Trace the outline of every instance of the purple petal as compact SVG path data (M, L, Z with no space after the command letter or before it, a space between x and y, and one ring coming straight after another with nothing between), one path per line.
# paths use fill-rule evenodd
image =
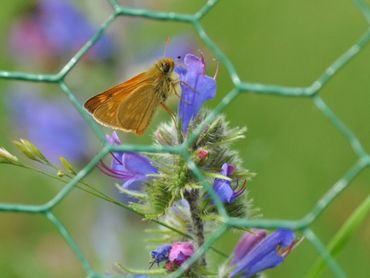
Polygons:
M124 170L124 169L122 165L122 158L124 153L122 152L113 152L111 153L112 157L112 163L111 167L114 171L118 171L123 172Z
M213 189L219 197L222 202L224 203L228 203L232 202L234 193L233 189L231 188L230 181L220 179L216 179L214 183Z
M110 135L106 135L106 138L109 144L114 145L121 145L121 141L116 132L117 131L113 131L111 137Z
M123 153L122 158L123 170L128 172L146 176L146 175L151 174L158 173L158 170L152 165L151 160L142 155L141 155L134 153Z
M172 248L172 246L168 244L164 244L166 245L162 245L156 248L155 250L151 251L151 255L155 262L158 264L163 261L167 261L169 256L170 251Z
M242 278L243 277L250 277L261 271L265 269L276 267L284 261L284 257L278 253L278 247L286 247L291 245L295 239L295 235L293 231L286 229L279 229L263 240L257 245L243 258L236 263L237 267L233 271L230 276L231 278L243 274Z
M204 75L204 64L201 58L191 54L187 54L184 59L184 62L186 66L186 70L185 74L180 75L180 80L183 81L181 84L182 91L178 114L179 118L181 119L183 132L185 133L187 129L190 122L196 117L204 102L215 97L216 93L216 81L212 78L208 76Z
M181 76L184 75L186 75L187 71L185 67L184 69L184 67L180 65L176 65L174 71Z
M202 75L204 74L205 66L201 58L196 56L192 54L186 54L184 58L184 63L188 69L191 69L192 74L197 75Z
M133 176L126 180L125 181L122 185L123 188L135 191L140 191L140 186L142 182L148 179L148 177L144 175L135 175L137 176Z
M276 253L278 252L269 252L263 259L263 260L256 261L255 263L249 265L244 273L245 276L246 274L246 277L250 277L262 271L267 269L276 267L281 264L284 260L284 257Z
M232 263L236 263L237 262L247 255L255 246L267 236L267 234L265 230L256 230L252 232L246 232L242 237L238 243L234 251L234 257L232 261Z
M231 186L231 181L223 179L220 179L216 178L214 182L213 188L223 203L230 203L234 201L239 195L235 193L232 187ZM227 163L223 163L220 174L228 178L235 170L234 166Z
M225 176L229 177L234 173L235 169L235 167L234 166L227 163L224 163L222 166L221 170L221 174Z
M122 171L122 158L123 152L111 152L112 158L112 169L115 170ZM116 131L113 131L111 137L110 135L106 135L106 139L109 144L114 145L120 145L121 143L120 139L117 134Z

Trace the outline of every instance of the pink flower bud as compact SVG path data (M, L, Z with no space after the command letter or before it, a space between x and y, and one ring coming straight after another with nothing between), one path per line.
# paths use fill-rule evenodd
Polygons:
M169 261L172 262L178 266L180 266L189 258L194 254L194 248L192 243L190 242L175 242L177 243L173 243L172 248L169 254Z
M198 156L200 160L204 160L208 157L209 151L208 151L205 149L200 149L198 152Z

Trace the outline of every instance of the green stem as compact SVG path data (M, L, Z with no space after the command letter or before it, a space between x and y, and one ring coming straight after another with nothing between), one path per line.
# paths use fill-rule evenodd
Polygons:
M93 186L83 181L79 181L80 185L77 186L77 188L86 192L96 197L106 201L123 208L143 217L146 216L145 215L135 210L129 206L124 204L108 195L102 192ZM56 180L63 182L68 182L62 178L48 173L36 168L22 164L13 164L13 165L30 170L36 171L36 172ZM154 219L150 219L150 221L166 228L183 236L192 240L192 236L177 229L159 220ZM217 249L211 246L211 248L214 252L226 258L228 257L228 255ZM70 174L66 174L66 177L71 178ZM57 168L52 167L53 169Z
M189 204L191 217L192 219L193 233L196 239L197 243L197 247L199 248L204 245L205 240L204 233L204 226L203 221L200 214L198 200L199 202L199 190L195 189L192 189L194 190L184 192L184 197L187 201ZM200 259L200 263L203 265L206 265L206 259L203 255Z
M132 269L125 266L119 263L114 264L125 273L136 274L150 274L148 275L159 274L164 275L166 272L166 270L162 268L163 269L156 269L146 270L142 270Z

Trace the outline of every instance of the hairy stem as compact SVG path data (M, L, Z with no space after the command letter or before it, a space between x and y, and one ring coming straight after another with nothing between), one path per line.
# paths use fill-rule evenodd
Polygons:
M199 191L198 189L194 189L190 191L186 191L184 194L185 199L187 200L189 204L192 221L192 227L195 240L196 238L197 246L198 248L203 245L205 240L204 235L204 226L203 221L200 214L198 201L199 199ZM206 260L205 256L201 256L200 262L202 265L206 265Z

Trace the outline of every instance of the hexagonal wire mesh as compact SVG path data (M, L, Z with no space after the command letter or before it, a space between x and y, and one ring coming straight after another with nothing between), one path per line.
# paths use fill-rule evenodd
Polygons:
M29 205L0 203L0 212L35 213L45 215L61 234L78 258L86 272L88 277L105 277L94 271L69 233L53 212L53 208L58 205L95 166L106 154L112 151L134 151L158 153L172 153L181 155L187 162L189 167L207 190L214 200L224 223L210 235L204 245L198 249L196 254L168 277L179 277L193 263L212 246L215 241L219 238L231 227L257 228L274 228L283 227L302 231L306 237L314 246L330 268L336 277L345 277L344 272L315 234L310 226L318 217L351 182L362 170L370 165L370 156L366 152L355 134L349 129L344 124L319 96L319 92L326 83L355 56L359 53L370 40L370 28L363 34L358 41L329 66L321 76L308 87L287 87L275 85L259 84L241 81L232 63L208 36L201 23L201 19L220 1L210 0L195 14L185 14L169 12L162 12L123 7L115 0L108 0L114 10L98 31L70 60L57 74L40 74L17 72L0 71L0 79L50 83L58 85L97 136L103 145L102 149L54 198L42 205ZM207 118L182 145L173 147L146 145L134 145L126 144L118 146L109 145L106 141L104 134L84 109L64 80L67 75L83 57L86 53L102 36L115 19L120 16L140 17L155 20L176 21L192 25L202 40L227 70L233 83L234 87L223 99ZM203 128L213 119L232 101L241 93L270 94L287 97L309 97L321 112L325 115L344 137L348 142L357 156L357 161L330 189L305 216L298 220L244 219L233 218L228 216L222 204L210 186L205 180L202 173L190 158L187 148L197 137ZM363 0L355 0L355 3L363 14L370 26L370 9Z

